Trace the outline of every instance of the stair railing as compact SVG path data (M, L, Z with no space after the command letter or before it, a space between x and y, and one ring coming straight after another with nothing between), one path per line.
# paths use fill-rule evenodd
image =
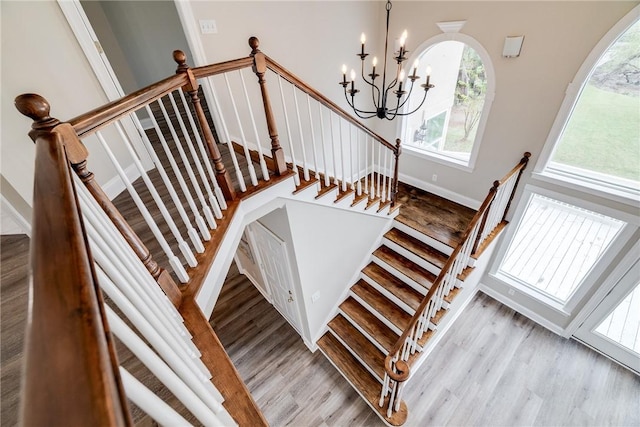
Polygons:
M434 319L445 306L445 299L454 287L458 287L460 276L468 266L471 258L483 244L487 244L492 234L503 224L521 176L527 164L531 154L527 152L518 164L502 179L494 182L482 204L474 216L463 234L461 242L453 251L434 282L429 289L408 325L385 359L385 373L379 405L387 408L387 417L391 417L392 413L400 409L403 386L410 376L410 367L419 357L422 347L428 338L427 331L435 329Z

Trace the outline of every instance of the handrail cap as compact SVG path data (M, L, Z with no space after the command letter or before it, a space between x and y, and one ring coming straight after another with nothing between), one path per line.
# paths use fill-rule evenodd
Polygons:
M50 104L45 98L40 95L31 93L23 94L16 97L14 103L18 111L22 114L32 119L36 122L41 122L50 119Z
M186 55L183 51L179 50L174 50L173 53L173 58L175 62L179 65L185 64L187 59Z
M250 47L252 48L253 52L257 52L260 44L260 42L258 38L254 36L253 36L249 38L248 42Z

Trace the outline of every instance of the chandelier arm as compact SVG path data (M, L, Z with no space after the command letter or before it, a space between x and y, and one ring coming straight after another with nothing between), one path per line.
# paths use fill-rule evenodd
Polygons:
M406 93L406 97L402 103L396 108L401 109L402 109L407 102L408 101L409 101L411 93L413 88L414 82L411 82L411 85L407 94ZM424 100L423 101L424 103Z
M354 111L359 118L367 119L373 117L377 114L377 112L367 111L359 109L355 107L355 102L350 101L346 91L345 92L345 98L348 104ZM371 116L365 117L360 115L360 113L365 114L371 114Z
M372 89L371 94L372 92L372 98L374 106L378 107L380 102L380 89L375 85L371 85ZM376 96L376 92L377 90L377 94Z
M395 108L389 111L393 113L394 114L390 117L388 117L385 113L385 118L390 121L394 119L398 114L399 102L400 100L399 97Z
M412 111L407 113L403 113L402 115L410 115L416 112L421 108L424 103L426 99L427 93L428 91L425 90L424 92L425 92L422 100L418 106Z
M375 86L373 82L373 79L370 83L365 77L364 70L364 59L362 59L361 64L361 75L364 82L371 86Z

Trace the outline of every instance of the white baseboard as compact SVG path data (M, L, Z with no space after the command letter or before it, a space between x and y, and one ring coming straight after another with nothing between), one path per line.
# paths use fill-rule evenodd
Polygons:
M144 117L146 118L139 119L140 123L142 126L144 130L152 129L154 128L152 119L148 117Z
M118 196L126 188L125 183L121 180L120 176L116 175L105 184L102 186L103 190L109 198L111 200ZM137 180L141 175L134 163L125 168L125 173L130 183Z
M481 202L446 189L427 182L405 174L399 173L399 179L400 181L415 187L434 194L476 210L481 206Z
M486 294L492 298L512 309L554 333L563 337L566 337L565 330L562 328L552 323L547 320L523 305L516 302L504 295L498 292L484 284L480 283L478 287L478 290Z
M0 194L0 207L2 219L1 234L25 234L31 238L31 225L28 220L23 217L8 201L5 197Z

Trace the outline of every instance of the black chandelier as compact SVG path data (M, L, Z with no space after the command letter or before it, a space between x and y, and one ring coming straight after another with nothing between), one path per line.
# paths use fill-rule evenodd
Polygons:
M390 12L392 7L390 0L388 0L386 6L387 15L386 20L386 33L384 53L384 61L382 75L382 82L380 88L375 82L380 75L376 73L377 57L372 58L372 72L368 74L370 81L365 77L364 68L365 59L369 54L365 53L365 33L361 37L361 53L357 54L361 59L361 75L365 83L371 87L373 103L373 110L364 110L356 107L354 100L356 93L360 92L355 86L356 73L352 69L350 74L351 82L347 81L346 76L347 68L344 64L342 68L343 80L340 84L344 87L345 98L358 117L365 119L376 117L383 119L392 120L397 116L406 116L418 111L424 103L429 89L434 87L430 82L430 66L426 71L426 82L420 86L424 89L424 95L421 102L412 112L401 112L410 97L415 81L421 78L416 75L419 60L415 61L412 74L406 77L411 83L408 91L402 89L405 76L405 72L402 68L402 63L407 59L405 55L410 52L404 48L407 35L406 29L402 34L398 51L394 53L394 59L397 63L395 78L387 85L387 78L386 74L389 33ZM387 105L389 94L392 89L397 99L395 107L390 109ZM397 86L397 91L393 89ZM346 88L350 85L350 89Z

